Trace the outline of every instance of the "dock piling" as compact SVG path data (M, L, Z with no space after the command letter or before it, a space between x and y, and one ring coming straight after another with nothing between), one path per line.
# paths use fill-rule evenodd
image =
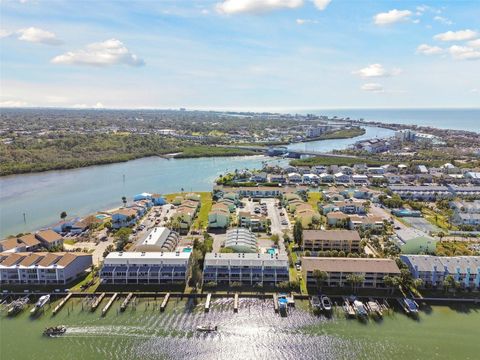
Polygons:
M101 302L105 296L106 295L105 293L101 293L101 295L93 301L92 305L91 306L91 312L94 312Z
M234 312L237 313L238 311L239 300L239 296L238 293L235 293L234 296Z
M209 312L210 308L211 298L211 293L208 293L207 296L205 306L205 312Z

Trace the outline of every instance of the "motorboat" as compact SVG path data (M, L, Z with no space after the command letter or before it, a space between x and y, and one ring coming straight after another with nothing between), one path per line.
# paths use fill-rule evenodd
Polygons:
M65 326L61 325L60 326L56 326L47 328L44 330L43 335L51 337L63 335L67 330L67 329Z
M407 313L415 315L419 314L418 313L419 306L418 305L413 299L408 298L404 298L403 301L405 308Z
M367 316L368 314L364 304L359 300L354 300L353 305L353 307L357 316L363 318Z
M34 307L30 310L30 312L32 315L37 313L37 311L41 309L45 305L49 302L50 298L50 295L42 295L36 303Z
M29 298L30 297L26 296L25 297L18 299L12 302L9 306L8 311L7 310L8 315L15 315L24 309L24 308L27 304L29 300Z
M215 326L211 325L200 325L196 327L196 330L200 332L213 332L218 330L216 329L218 329L216 325Z
M288 301L287 296L284 294L280 294L278 297L278 303L280 312L285 312L287 311Z
M332 304L330 298L326 297L328 296L323 295L322 297L321 295L321 304L323 309L328 312L332 310Z
M381 317L383 316L383 313L381 308L377 301L371 300L370 299L367 303L367 308L370 310L371 314Z

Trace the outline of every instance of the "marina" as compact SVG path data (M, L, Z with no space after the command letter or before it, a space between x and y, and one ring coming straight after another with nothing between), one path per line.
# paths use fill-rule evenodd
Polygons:
M25 352L19 344L20 334L30 339L28 353L35 353L37 358L44 358L48 355L53 360L66 358L73 351L78 351L87 360L105 357L113 358L120 357L125 360L183 357L206 360L213 351L231 359L241 359L237 346L243 346L247 355L242 351L242 357L255 357L259 348L270 356L290 358L301 349L307 349L304 359L316 359L320 357L341 358L378 359L382 358L399 359L407 348L413 358L456 358L475 359L475 330L480 320L480 312L478 306L465 304L452 307L431 305L419 311L419 321L415 321L404 313L400 306L384 314L381 322L373 321L359 321L345 317L342 307L337 305L340 298L333 298L332 318L312 312L308 299L295 299L295 307L289 307L288 317L277 317L271 310L274 305L272 297L256 298L238 296L238 315L233 316L234 297L211 296L210 312L204 313L206 296L186 298L172 296L161 316L153 304L161 302L153 297L137 297L138 305L129 307L123 312L119 312L122 302L115 301L105 316L93 313L83 306L85 295L70 297L68 311L60 311L55 317L51 317L48 309L32 321L27 310L8 320L4 313L0 322L2 355L9 359L23 359ZM65 326L66 332L52 338L42 335L46 328L60 326ZM203 331L196 328L210 326L217 326L217 331ZM452 334L453 331L466 337L460 344ZM48 340L54 343L56 351L52 353L46 345ZM420 335L427 331L433 339L426 339ZM101 307L109 301L107 295L102 301ZM57 305L61 300L53 300L52 305ZM281 344L286 341L290 344L287 348ZM381 303L383 299L374 299ZM205 339L209 340L206 347Z

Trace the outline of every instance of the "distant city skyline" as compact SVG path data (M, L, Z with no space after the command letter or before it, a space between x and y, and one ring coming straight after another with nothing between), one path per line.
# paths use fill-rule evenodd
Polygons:
M298 111L311 109L420 108L447 108L480 107L480 7L478 1L437 1L259 0L123 1L1 0L0 5L1 14L0 45L0 107L33 107L145 109L174 108L228 110Z

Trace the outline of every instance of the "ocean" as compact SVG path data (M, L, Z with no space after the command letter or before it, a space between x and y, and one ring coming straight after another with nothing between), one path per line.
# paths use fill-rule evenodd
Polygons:
M433 109L339 109L317 110L306 110L298 112L303 114L310 113L320 115L344 117L349 117L352 119L358 119L362 118L367 121L376 121L384 123L393 123L423 126L429 126L446 129L464 130L480 132L480 108L444 109L437 108Z

